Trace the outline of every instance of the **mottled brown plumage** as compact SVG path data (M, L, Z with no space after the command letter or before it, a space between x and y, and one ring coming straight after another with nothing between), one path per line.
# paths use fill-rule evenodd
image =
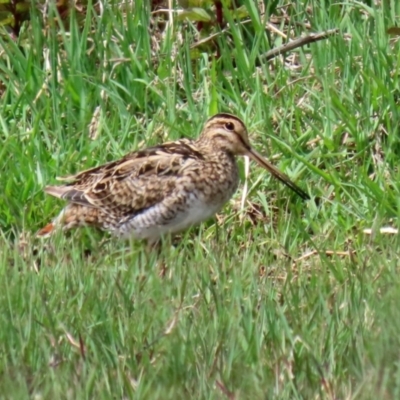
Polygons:
M304 199L309 199L308 195L281 172L251 148L245 124L238 118L229 114L217 114L208 120L198 140L182 139L130 153L121 159L62 179L70 182L63 186L49 186L44 190L49 194L68 201L68 204L53 221L38 232L38 236L48 236L58 227L66 229L87 225L101 228L121 237L133 237L137 239L146 239L153 244L164 234L177 232L211 217L229 200L236 190L239 182L238 171L235 155L247 155L269 171Z

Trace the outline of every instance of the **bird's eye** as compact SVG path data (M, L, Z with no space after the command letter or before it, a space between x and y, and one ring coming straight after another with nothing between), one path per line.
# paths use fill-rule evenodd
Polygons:
M234 124L232 122L228 122L225 124L225 128L230 131L233 131L234 129Z

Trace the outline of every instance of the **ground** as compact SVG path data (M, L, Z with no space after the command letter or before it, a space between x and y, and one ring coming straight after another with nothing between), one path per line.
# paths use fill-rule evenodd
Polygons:
M0 171L0 393L9 399L102 398L313 399L395 399L400 397L400 297L398 217L399 211L399 47L396 27L400 13L398 2L347 2L301 1L289 4L279 1L268 8L273 15L264 14L262 4L244 0L245 14L238 22L226 8L224 32L210 39L220 29L178 19L177 14L152 13L144 1L81 8L61 19L52 8L34 10L16 37L3 30L0 42ZM137 148L183 137L197 137L207 117L217 112L232 112L245 120L254 146L312 196L307 203L252 163L248 176L241 162L242 186L230 203L213 219L172 239L166 237L160 252L149 252L142 243L116 240L101 232L82 230L40 241L33 235L63 207L63 202L45 195L42 189L56 179L117 158ZM259 56L293 38L338 27L338 33L263 63ZM174 24L165 23L174 16Z

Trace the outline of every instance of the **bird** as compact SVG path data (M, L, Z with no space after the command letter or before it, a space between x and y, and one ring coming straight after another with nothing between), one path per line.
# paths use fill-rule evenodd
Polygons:
M67 201L67 204L53 220L37 232L38 237L47 237L59 230L67 230L78 227L87 226L100 228L120 238L132 238L136 240L146 240L149 245L157 244L164 235L178 233L215 215L234 194L239 184L239 173L236 156L247 156L256 162L306 201L311 197L251 146L247 129L244 123L239 117L226 113L218 113L207 120L200 135L197 140L184 138L129 153L122 158L84 171L77 174L58 179L69 183L58 186L46 186L45 193Z

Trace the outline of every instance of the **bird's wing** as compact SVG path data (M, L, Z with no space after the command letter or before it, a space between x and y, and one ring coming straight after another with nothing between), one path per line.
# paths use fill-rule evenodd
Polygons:
M44 190L49 194L66 200L70 202L98 208L104 208L121 215L133 215L146 208L153 206L172 193L179 184L179 179L184 175L185 171L203 159L202 155L197 151L192 141L184 139L179 141L172 142L131 153L119 160L81 172L75 175L60 179L72 182L62 186L49 186Z

